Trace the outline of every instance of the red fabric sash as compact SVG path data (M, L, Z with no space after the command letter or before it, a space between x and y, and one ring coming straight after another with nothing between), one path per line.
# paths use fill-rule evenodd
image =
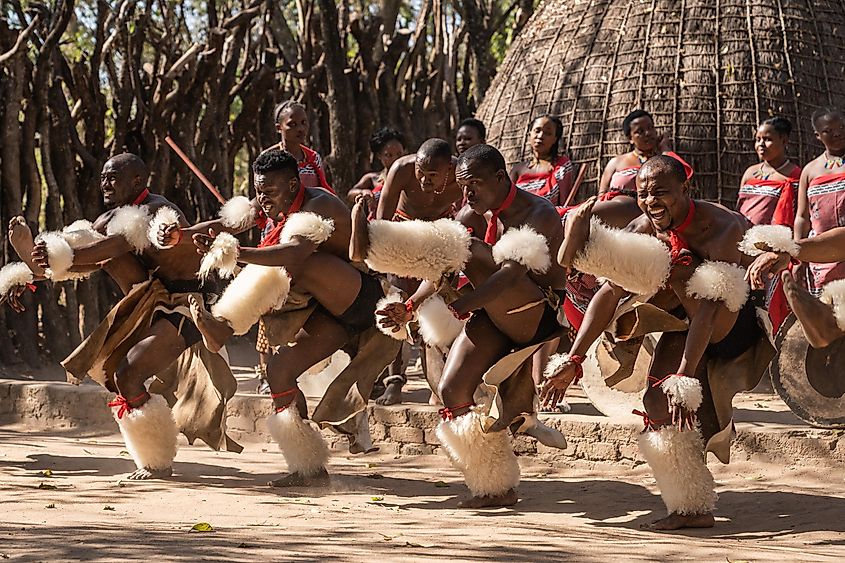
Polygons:
M809 186L813 186L845 180L845 172L839 172L841 173L829 174L824 174L816 177L809 182Z
M508 194L499 208L491 210L492 216L488 224L484 239L485 243L492 245L496 243L498 239L498 220L499 216L504 210L508 209L515 199L517 189L515 184L511 183Z
M692 222L695 215L695 206L694 202L691 198L688 212L682 224L675 229L670 229L668 232L671 255L671 263L674 265L680 265L689 266L692 262L692 257L687 254L682 254L682 251L690 249L685 239L681 236Z
M317 162L317 153L304 145L299 145L305 156L305 164L310 164L318 176L322 188L335 195L335 192L326 180L325 174L321 166Z
M264 237L260 242L258 246L260 248L272 246L279 244L281 232L288 217L300 210L303 204L306 188L300 183L300 188L289 209L287 214L280 213L274 226Z

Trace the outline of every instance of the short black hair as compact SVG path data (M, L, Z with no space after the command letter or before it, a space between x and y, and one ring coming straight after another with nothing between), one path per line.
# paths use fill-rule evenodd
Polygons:
M652 171L663 173L669 173L674 176L682 183L687 182L687 173L682 163L677 159L671 156L664 154L660 154L649 159L641 166L639 175L643 175L646 172Z
M557 159L560 152L560 144L564 129L563 124L559 117L549 114L544 114L534 118L529 124L528 131L530 132L535 122L541 119L548 119L555 125L556 133L556 139L551 149L551 161L554 163Z
M398 131L392 128L384 127L372 134L369 141L370 149L374 156L379 153L389 142L396 140L404 147L406 146L404 136Z
M811 118L814 131L818 131L818 126L817 128L818 121L825 117L837 115L841 117L843 116L842 111L836 107L826 106L818 109L813 113Z
M480 165L489 171L494 172L501 170L506 170L506 163L502 154L493 146L486 144L480 144L469 148L458 157L457 167L468 167L472 165Z
M643 117L647 117L653 121L654 121L652 115L644 109L636 109L628 114L624 119L622 123L622 131L626 137L630 137L632 124L635 120Z
M466 118L459 123L458 129L465 126L473 128L477 130L482 141L486 141L486 128L483 122L476 118Z
M280 103L275 107L273 115L274 115L274 122L278 124L282 115L285 111L297 109L301 109L304 111L306 110L305 106L301 103L293 99L289 99Z
M762 122L761 125L767 125L772 127L778 134L788 137L792 131L792 124L787 118L780 116L776 116L767 119Z
M260 154L253 162L252 167L254 173L265 175L272 172L288 171L298 177L299 172L298 163L295 157L287 151L276 148L272 148Z
M118 170L126 169L132 173L137 175L144 179L146 179L148 175L148 170L146 165L140 157L132 153L124 153L118 154L109 159Z
M451 159L452 153L450 144L444 140L439 138L432 138L425 141L419 148L416 154L416 158L419 160L438 160Z

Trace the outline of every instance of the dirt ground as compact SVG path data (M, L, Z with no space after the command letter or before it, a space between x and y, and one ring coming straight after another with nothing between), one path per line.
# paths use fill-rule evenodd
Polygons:
M720 495L716 529L657 534L639 530L639 526L665 514L647 466L582 462L553 467L524 457L520 502L513 509L459 511L456 500L467 493L457 473L441 456L397 457L390 455L352 456L336 451L330 464L334 484L329 490L273 490L263 485L285 467L282 456L271 444L251 443L241 455L214 452L202 447L183 447L177 456L174 480L143 483L120 481L133 467L118 435L98 436L29 432L17 426L0 427L0 559L15 561L315 561L390 561L433 558L458 561L506 560L641 561L645 560L746 561L841 561L845 555L845 476L841 467L779 466L756 461L722 466L712 461ZM190 531L200 522L209 523L214 531Z

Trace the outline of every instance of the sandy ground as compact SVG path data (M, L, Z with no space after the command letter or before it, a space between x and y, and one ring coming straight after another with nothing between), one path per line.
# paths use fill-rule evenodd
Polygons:
M466 493L457 472L440 456L402 457L381 454L355 458L336 451L330 465L334 483L329 490L272 490L263 485L284 467L283 457L271 445L252 443L239 455L213 452L201 447L183 447L178 455L174 480L143 483L120 481L133 467L118 436L50 435L8 425L0 429L0 558L12 561L123 560L176 561L387 561L432 558L462 561L501 560L526 561L552 560L597 561L681 560L710 561L841 561L845 556L845 483L841 467L785 466L748 462L725 467L711 463L720 487L716 529L658 534L639 530L639 526L665 514L647 467L588 463L553 466L523 458L522 500L512 509L457 511L455 502ZM200 522L210 523L214 531L192 532L190 528Z

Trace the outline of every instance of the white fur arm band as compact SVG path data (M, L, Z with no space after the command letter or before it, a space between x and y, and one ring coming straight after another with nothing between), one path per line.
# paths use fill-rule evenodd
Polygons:
M74 250L63 235L59 232L46 232L38 235L35 240L36 243L42 242L46 245L47 255L47 259L49 267L45 271L45 276L54 281L62 281L68 279L72 276L69 271L73 264Z
M203 256L198 273L199 279L204 280L216 269L223 278L231 278L236 267L240 249L238 240L232 235L225 232L221 232L215 238L208 252Z
M320 245L329 239L334 231L334 221L312 212L298 212L289 216L286 220L280 236L280 243L284 244L289 242L296 236L302 237L311 241L316 245Z
M604 278L632 293L642 295L652 295L667 283L671 267L671 259L669 250L661 241L652 236L640 233L635 233L609 227L594 216L590 224L590 236L584 248L578 253L573 262L574 268L583 273L590 274L598 278Z
M828 305L832 308L836 322L840 330L845 331L845 280L835 280L825 285L819 297L822 302Z
M369 246L365 262L372 269L378 272L394 274L398 276L423 280L437 281L444 275L462 270L470 256L471 236L465 227L459 222L449 219L440 219L432 222L415 220L400 222L381 220L372 221L369 225Z
M516 229L510 229L506 231L492 249L493 259L497 265L509 260L516 262L524 266L530 271L541 274L547 272L551 264L547 238L529 226L525 225Z
M749 285L745 278L745 269L735 264L719 261L705 261L696 269L688 282L686 290L688 296L702 300L721 301L732 313L740 310L747 300L750 289Z
M394 303L405 303L399 288L391 288L387 295L379 300L376 305L375 311L376 325L379 331L388 336L397 340L404 341L408 340L409 334L407 326L401 326L395 333L392 328L385 327L380 324L381 317L376 313L382 310L388 305Z
M798 243L793 239L793 231L788 227L780 225L757 225L747 231L738 246L739 250L749 256L756 256L768 251L772 251L781 253L786 253L793 257L797 257L800 250Z
M168 227L174 225L178 227L180 222L178 213L175 209L165 206L158 209L158 210L151 220L148 231L148 237L151 244L158 249L166 249L170 246L163 246L159 243L158 236L163 227Z
M4 296L14 287L20 286L32 283L34 279L33 275L26 263L20 262L14 262L6 265L0 268L0 299Z
M674 406L683 408L688 411L695 412L701 405L703 396L702 385L698 379L681 374L671 374L664 379L660 385L660 389L664 392L670 404Z
M139 206L127 205L117 209L109 221L106 230L107 235L111 236L118 235L122 236L126 240L136 253L140 253L147 249L150 245L150 240L148 234L151 219L147 206Z
M251 202L246 196L235 196L227 201L221 208L219 213L222 223L225 227L240 231L245 230L252 225L255 220L256 211Z

